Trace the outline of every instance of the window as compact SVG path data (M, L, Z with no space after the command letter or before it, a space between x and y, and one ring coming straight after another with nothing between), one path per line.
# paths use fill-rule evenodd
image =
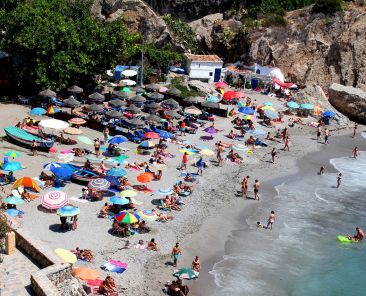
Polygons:
M198 64L198 68L200 68L200 64Z
M213 72L209 72L209 76L213 76Z

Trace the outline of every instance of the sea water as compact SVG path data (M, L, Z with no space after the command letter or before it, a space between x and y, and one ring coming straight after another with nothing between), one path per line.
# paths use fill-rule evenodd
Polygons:
M225 255L221 261L215 264L211 273L214 277L216 286L214 295L246 296L253 295L271 295L280 296L284 295L305 296L319 295L323 296L352 295L366 295L366 240L360 243L342 244L337 241L336 235L355 233L355 227L359 226L366 231L366 152L361 152L359 158L344 157L331 159L330 163L343 174L342 183L338 190L335 185L338 173L327 173L320 176L315 172L295 175L276 187L277 196L261 203L253 213L243 221L243 229L235 230L226 244ZM277 219L272 230L261 229L256 226L257 220L265 225L271 209L276 212Z

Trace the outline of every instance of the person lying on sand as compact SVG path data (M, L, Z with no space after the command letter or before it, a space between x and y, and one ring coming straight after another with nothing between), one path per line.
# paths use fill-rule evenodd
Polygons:
M168 221L173 219L173 216L169 215L169 216L165 214L161 213L158 211L154 209L153 208L152 212L155 212L158 217L159 218L155 221L164 222L168 222Z
M109 206L108 203L105 203L101 210L100 209L99 218L105 218L107 217L109 212L111 208L110 204Z
M98 293L102 295L118 295L118 291L117 290L115 281L111 276L107 276L98 289Z
M88 249L80 250L78 246L76 249L76 257L79 259L84 260L90 262L94 259L94 257L91 250Z

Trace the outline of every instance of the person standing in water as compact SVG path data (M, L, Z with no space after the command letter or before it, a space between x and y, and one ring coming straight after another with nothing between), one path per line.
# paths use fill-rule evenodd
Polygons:
M276 149L274 147L271 152L272 163L276 162L275 161L275 159L277 155Z
M352 137L354 138L356 136L358 125L356 122L353 129L353 133Z
M275 216L275 212L272 210L268 219L267 226L266 228L272 230L273 224L274 223L276 218Z
M329 144L329 139L330 133L328 129L326 128L325 127L324 134L324 142L325 144Z
M317 140L319 143L321 135L322 131L322 128L320 124L317 129Z
M342 178L342 174L340 172L337 177L337 184L336 188L339 188L340 187Z
M286 150L287 148L287 151L290 151L289 146L289 136L286 136L285 141L285 145L283 149L285 152Z
M254 186L254 198L255 200L259 200L260 199L259 197L259 193L260 183L256 178Z
M242 186L242 197L245 197L243 196L247 197L248 185L249 180L249 176L245 176L247 177L244 177L241 184Z
M353 150L353 157L357 159L358 155L358 151L359 153L357 145Z
M319 175L323 175L325 172L325 167L323 166L320 167Z

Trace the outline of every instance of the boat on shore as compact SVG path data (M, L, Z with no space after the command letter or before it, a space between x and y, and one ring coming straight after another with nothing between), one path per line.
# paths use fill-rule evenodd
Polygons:
M47 150L51 148L54 144L54 141L51 139L44 139L38 136L31 134L28 132L20 128L13 126L9 126L5 128L4 129L4 130L8 138L16 143L24 145L30 148L34 140L38 143L38 148L42 150Z
M86 184L95 179L101 178L102 176L96 172L88 169L83 168L76 171L72 174L71 180L75 183L82 184Z

